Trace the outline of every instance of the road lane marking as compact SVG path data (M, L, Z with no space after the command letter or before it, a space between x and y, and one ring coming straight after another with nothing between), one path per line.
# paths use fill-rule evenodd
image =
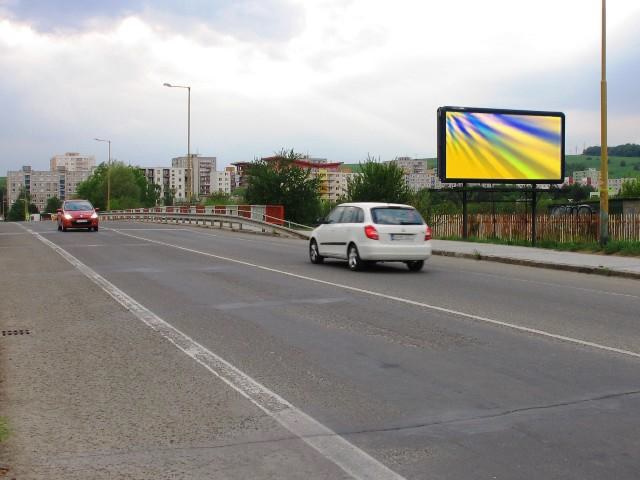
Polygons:
M324 425L294 406L286 400L208 349L155 314L62 248L27 227L23 227L43 243L51 248L144 323L255 405L285 428L354 478L360 480L404 480L404 478Z
M558 288L563 288L605 295L625 297L640 299L640 296L631 294L614 292L584 287L578 287L570 285L536 280L525 279L514 277L509 277L508 281L514 281L548 286ZM457 272L465 275L488 276L488 277L504 279L504 276L489 273L479 272L473 272L457 269Z
M160 245L222 260L288 276L364 294L370 295L449 314L497 326L505 327L522 332L584 346L628 356L640 358L640 353L583 340L506 322L451 309L365 289L337 283L256 264L241 260L192 249L177 245L124 233L114 229L115 233Z

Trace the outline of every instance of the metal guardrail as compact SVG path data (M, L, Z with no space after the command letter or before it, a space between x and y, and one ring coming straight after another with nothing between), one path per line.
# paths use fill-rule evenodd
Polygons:
M238 229L242 230L244 225L258 228L263 232L269 232L275 235L286 235L296 238L308 239L311 227L271 217L265 214L261 214L262 220L235 215L212 213L150 212L112 211L110 212L100 212L100 219L109 221L130 220L145 222L168 224L185 224L215 227L217 223L221 229L226 224L233 230L234 225L238 225ZM274 221L289 225L277 225Z

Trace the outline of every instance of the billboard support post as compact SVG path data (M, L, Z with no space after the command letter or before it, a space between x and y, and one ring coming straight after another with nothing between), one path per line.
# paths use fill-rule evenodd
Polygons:
M468 212L467 205L468 201L467 194L467 184L463 183L462 199L463 215L463 227L462 236L465 241L468 237Z
M536 245L536 220L537 195L536 184L532 184L532 193L531 197L532 201L531 212L531 241L532 247Z

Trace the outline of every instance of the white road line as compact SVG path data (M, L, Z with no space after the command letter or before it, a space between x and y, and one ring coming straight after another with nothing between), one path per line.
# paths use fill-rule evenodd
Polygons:
M524 283L528 283L553 287L569 289L604 295L616 296L640 299L640 296L637 295L621 293L583 287L578 287L570 285L526 279L511 277L510 276L509 281L515 281ZM479 272L473 272L457 269L456 272L466 275L486 276L496 278L504 279L504 276L494 274Z
M229 363L165 321L62 248L27 227L23 227L42 242L51 248L143 322L183 352L219 378L291 432L354 478L365 480L405 480L401 476L324 425L291 404L283 398Z
M395 301L453 315L515 330L531 334L606 351L633 357L640 358L640 353L635 352L553 333L542 330L526 327L481 316L408 299L360 288L319 279L256 264L232 258L201 251L177 245L124 233L114 229L119 234L161 245L185 251L251 267L313 282L327 285Z

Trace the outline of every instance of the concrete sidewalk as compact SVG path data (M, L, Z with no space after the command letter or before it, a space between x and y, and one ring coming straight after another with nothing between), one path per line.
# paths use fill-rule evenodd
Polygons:
M434 255L450 256L502 262L514 264L605 275L618 276L640 279L640 258L595 254L567 252L538 248L445 240L433 240L433 251Z

